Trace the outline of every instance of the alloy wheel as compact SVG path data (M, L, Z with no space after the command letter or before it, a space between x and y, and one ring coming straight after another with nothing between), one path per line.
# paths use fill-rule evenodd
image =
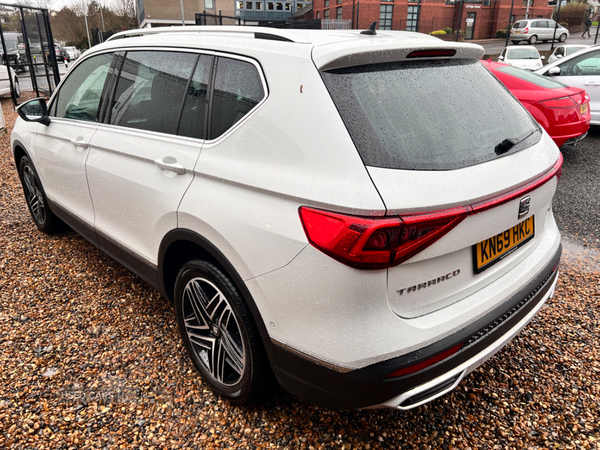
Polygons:
M25 195L33 217L38 224L44 224L46 216L43 197L37 177L29 165L25 165L23 169L23 178Z
M188 281L184 289L182 306L185 331L194 351L203 365L207 374L215 381L224 386L233 386L240 382L244 374L246 357L246 351L237 319L227 298L213 283L204 278L197 277Z

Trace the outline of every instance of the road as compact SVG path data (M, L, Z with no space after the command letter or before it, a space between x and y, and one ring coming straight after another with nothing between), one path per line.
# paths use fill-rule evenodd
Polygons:
M489 40L485 40L473 41L484 47L485 53L489 55L500 54L506 45L506 39L491 39ZM594 45L596 34L596 27L594 27L590 30L592 38L582 38L580 32L572 33L565 43L567 44L571 44ZM550 50L552 43L540 43L534 44L539 51ZM598 43L600 43L600 33L598 36ZM560 44L555 42L554 47ZM527 45L525 42L518 45ZM509 39L509 45L513 45L512 44Z

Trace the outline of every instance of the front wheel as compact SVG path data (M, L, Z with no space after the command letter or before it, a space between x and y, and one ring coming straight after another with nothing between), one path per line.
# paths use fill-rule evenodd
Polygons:
M36 170L28 157L24 155L21 159L19 166L19 172L24 193L29 210L33 220L40 231L50 234L60 230L62 223L53 213L48 206L47 199Z
M535 44L536 43L538 39L536 35L532 35L529 39L529 43L531 44Z
M18 78L15 78L13 84L14 93L16 98L20 98L21 94Z
M561 43L566 41L567 39L567 35L564 33L560 35L559 40Z
M212 263L201 260L193 260L186 263L179 272L175 285L174 305L180 333L189 357L204 379L216 393L235 403L246 403L255 399L261 391L268 370L265 356L260 337L249 311L241 295L229 276Z

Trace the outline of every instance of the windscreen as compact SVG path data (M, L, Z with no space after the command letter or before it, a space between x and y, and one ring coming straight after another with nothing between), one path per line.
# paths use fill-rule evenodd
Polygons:
M494 70L497 72L501 72L523 80L541 87L551 89L562 89L568 86L554 79L537 74L530 71L507 65L507 66L496 67Z
M539 140L541 135L538 126L524 109L508 92L477 60L436 60L367 65L322 72L323 79L344 122L365 164L369 166L398 169L427 170L450 170L485 162L530 146ZM521 142L498 152L498 147L504 140L521 137Z
M507 54L507 58L512 59L538 59L539 55L538 51L534 48L509 48Z

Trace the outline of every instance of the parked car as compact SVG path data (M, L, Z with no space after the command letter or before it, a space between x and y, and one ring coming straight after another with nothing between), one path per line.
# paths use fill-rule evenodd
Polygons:
M5 64L0 64L0 96L11 95L11 91L10 77L12 79L16 97L19 98L21 94L18 76L12 68L9 69ZM9 72L11 74L9 79Z
M560 234L552 214L552 202L563 160L556 145L510 93L479 62L484 48L474 44L449 42L410 32L364 30L326 31L204 26L135 30L120 33L87 51L65 76L48 102L38 98L22 104L10 141L32 219L42 232L51 232L63 221L158 289L173 302L180 333L192 363L214 391L232 402L247 402L259 395L273 375L288 391L329 408L414 408L451 390L469 373L500 349L528 323L554 291L561 251Z
M555 40L561 42L565 42L569 36L569 31L554 21L549 19L541 19L525 19L515 22L512 27L509 38L513 44L517 44L522 41L528 41L531 45L539 41L545 42Z
M591 119L589 105L589 97L583 89L568 86L549 78L513 66L491 61L481 61L485 66L508 88L548 133L558 147L567 144L573 144L585 137L589 129Z
M585 89L590 98L591 125L600 125L600 46L593 46L561 59L536 71L536 73L549 77L566 85Z
M549 57L548 59L548 63L552 63L564 57L572 54L589 47L590 46L584 45L571 44L569 45L559 45Z
M507 46L498 58L498 61L510 65L524 69L530 70L534 70L542 67L543 65L542 60L546 58L540 55L537 49L533 46Z
M3 35L7 51L7 54L2 56L4 61L8 60L10 64L18 73L26 70L26 65L27 61L26 54L24 50L25 45L21 33L15 32L5 32Z
M71 60L75 60L80 56L80 52L76 47L70 46L66 46L68 47L64 47L64 49L67 53L69 58L69 62Z
M60 45L55 43L54 45L55 47L55 51L56 57L58 62L66 62L70 61L70 59L69 55L65 49Z

